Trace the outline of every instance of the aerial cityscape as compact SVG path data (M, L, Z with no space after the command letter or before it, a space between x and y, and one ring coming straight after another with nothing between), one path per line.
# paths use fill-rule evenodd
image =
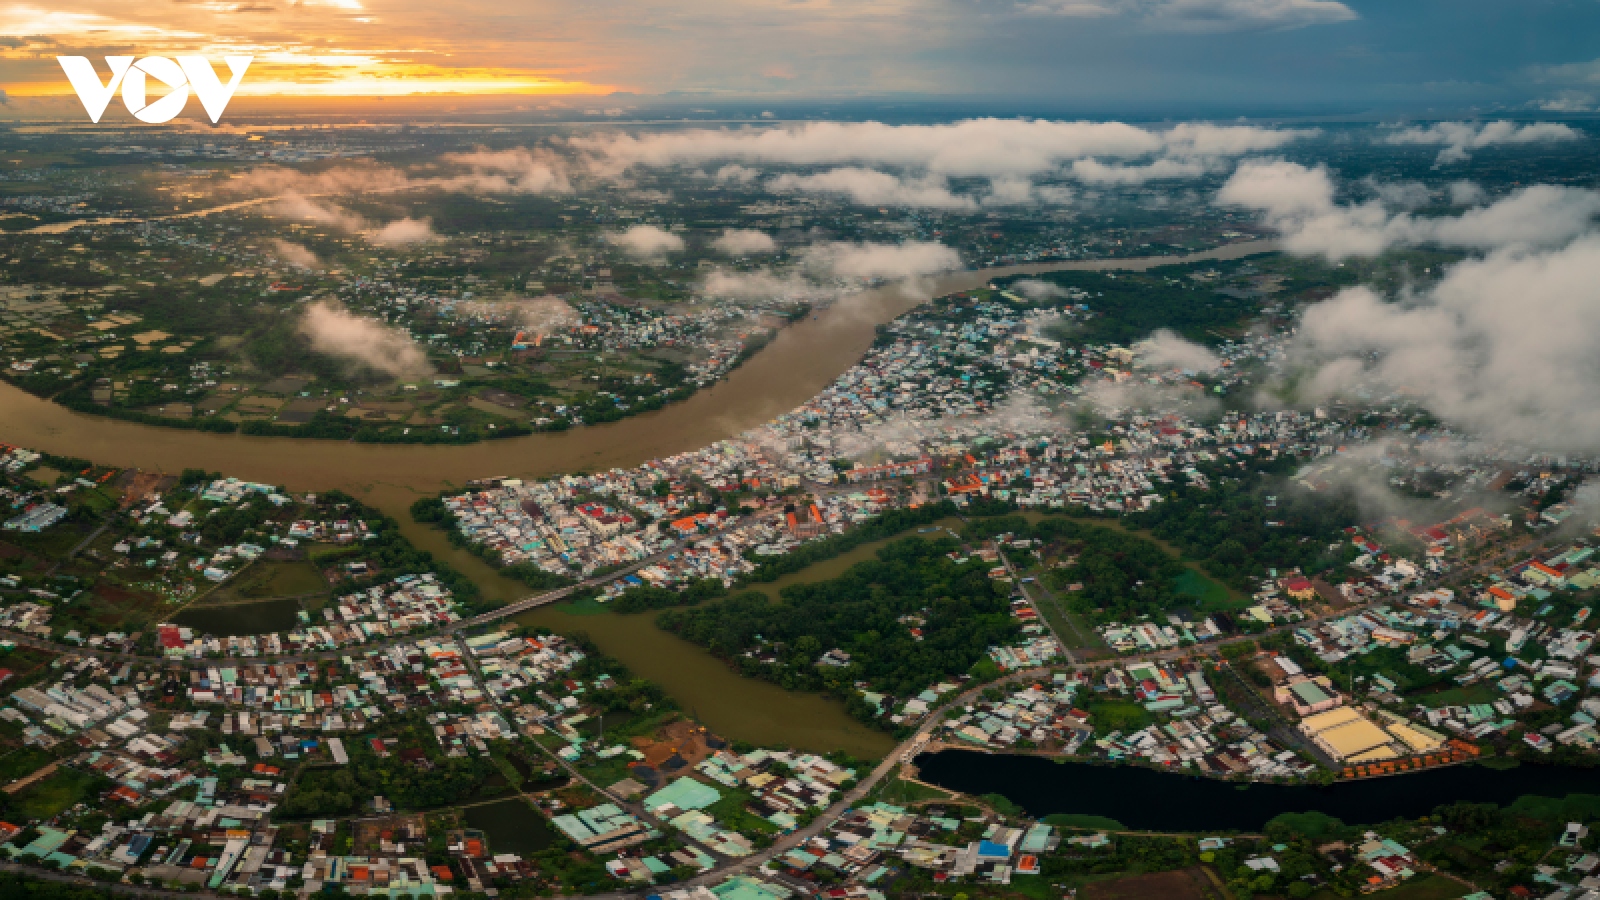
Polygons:
M129 897L700 900L1220 900L1312 898L1600 900L1600 59L1600 8L1557 0L1398 4L1359 0L997 0L986 2L430 5L391 0L45 6L0 3L0 900Z

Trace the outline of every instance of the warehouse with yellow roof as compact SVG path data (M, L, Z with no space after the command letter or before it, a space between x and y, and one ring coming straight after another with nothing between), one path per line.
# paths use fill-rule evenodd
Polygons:
M1305 718L1299 725L1300 730L1330 756L1336 760L1354 764L1373 762L1397 758L1402 755L1391 746L1394 737L1350 707L1340 707L1335 709Z

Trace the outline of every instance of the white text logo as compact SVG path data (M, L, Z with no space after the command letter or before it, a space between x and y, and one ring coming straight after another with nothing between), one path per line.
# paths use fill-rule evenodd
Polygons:
M140 121L155 124L167 122L182 112L192 88L213 123L217 123L254 57L248 56L225 56L231 77L226 85L222 84L210 63L201 56L178 57L176 62L166 57L150 56L137 60L131 56L105 56L111 72L110 82L102 83L91 62L82 56L62 56L57 58L93 122L97 123L120 84L127 109ZM170 89L165 96L147 103L147 86L152 78Z

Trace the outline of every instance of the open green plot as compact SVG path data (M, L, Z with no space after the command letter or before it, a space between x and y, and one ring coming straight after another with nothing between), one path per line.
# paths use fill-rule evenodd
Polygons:
M0 757L0 784L6 784L28 775L56 760L48 751L35 747L26 747L15 750Z
M1041 590L1030 594L1035 597L1036 607L1052 631L1069 650L1102 650L1107 648L1097 631L1082 617L1071 612L1060 599Z
M329 586L319 571L310 562L264 560L255 562L209 598L207 602L220 602L301 596L326 593Z
M724 791L723 797L703 810L726 828L748 834L769 834L778 832L777 826L749 810L754 798L745 791Z
M70 769L62 768L46 778L28 787L13 797L11 808L19 819L49 819L80 802L93 798L99 791L104 780L96 776Z
M1112 731L1121 731L1125 733L1139 730L1150 724L1152 720L1151 714L1141 705L1133 701L1101 700L1091 702L1089 706L1090 722L1098 733L1108 733Z
M1058 813L1047 816L1040 821L1059 827L1112 831L1121 831L1126 830L1126 826L1112 818L1087 814Z
M1416 695L1412 699L1428 707L1461 706L1490 704L1503 697L1494 687L1484 682L1460 687L1455 687L1433 693Z
M875 792L877 800L894 805L903 805L929 801L939 801L948 800L951 796L948 792L919 783L905 780L895 776L890 776L883 781Z
M1231 590L1221 583L1193 567L1188 567L1171 582L1174 592L1184 597L1190 598L1197 608L1208 611L1224 609L1241 608L1249 603L1248 598Z

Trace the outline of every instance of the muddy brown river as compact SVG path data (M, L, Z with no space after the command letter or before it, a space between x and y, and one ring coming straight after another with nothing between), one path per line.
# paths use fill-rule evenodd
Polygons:
M344 489L397 518L409 539L469 576L489 598L507 600L527 595L527 587L502 576L475 555L451 546L441 531L412 522L407 509L415 499L478 477L539 475L625 466L701 447L757 426L807 401L860 359L872 342L876 329L934 296L976 288L997 276L1067 270L1136 270L1191 261L1234 259L1275 250L1273 242L1253 240L1185 256L1076 261L957 272L911 284L886 286L851 295L811 318L783 329L769 345L723 380L687 400L658 411L604 425L468 445L389 445L216 434L150 426L76 413L0 381L0 442L117 466L169 472L195 467L298 490ZM893 741L850 718L839 703L738 676L704 651L654 627L651 615L575 614L559 606L539 609L517 619L561 631L585 631L603 651L663 686L682 707L728 738L821 751L840 749L865 757L881 756ZM824 562L786 578L783 583L832 577L870 550L864 549L847 560Z
M607 424L468 445L395 445L215 434L137 424L73 412L0 381L0 441L106 464L173 473L193 466L303 491L340 488L364 495L381 483L429 494L470 479L491 476L532 476L624 466L700 447L759 425L809 399L862 357L874 337L874 329L934 296L979 287L995 276L1065 270L1136 270L1188 261L1238 258L1275 249L1271 241L1242 242L1187 256L1078 261L957 272L911 284L878 288L847 297L814 317L783 329L769 345L723 380L680 403L658 411Z

